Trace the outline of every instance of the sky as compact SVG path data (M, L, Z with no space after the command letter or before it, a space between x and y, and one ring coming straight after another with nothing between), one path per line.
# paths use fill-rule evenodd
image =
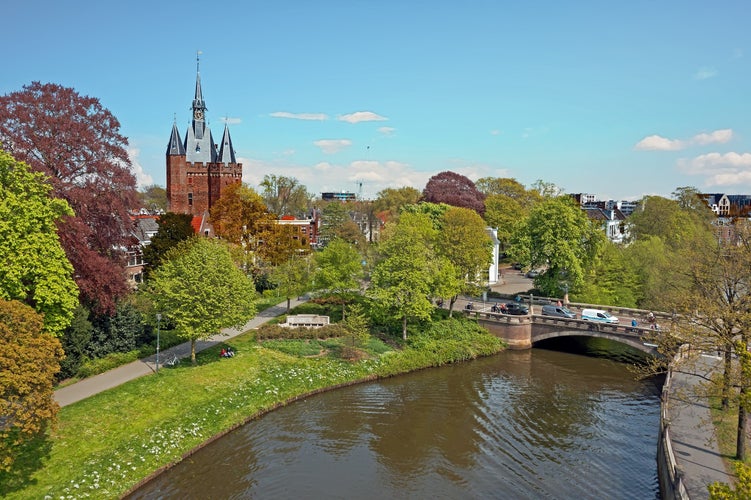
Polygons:
M371 200L383 189L410 186L422 191L431 176L449 170L476 180L482 177L512 177L528 187L538 180L554 184L567 193L590 193L601 199L632 200L654 194L669 197L677 187L689 186L711 193L751 194L751 29L751 4L745 0L514 1L492 0L256 0L215 2L130 0L126 2L24 0L3 6L4 57L0 77L0 95L14 92L35 81L73 87L79 94L97 98L119 120L139 186L165 185L165 155L173 122L183 138L190 123L198 60L208 123L217 143L227 123L245 182L256 189L266 174L294 177L312 193L347 190Z

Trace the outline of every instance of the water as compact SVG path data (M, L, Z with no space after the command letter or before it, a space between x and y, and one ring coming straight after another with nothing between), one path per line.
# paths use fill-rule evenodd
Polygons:
M655 459L659 421L659 381L636 381L625 362L603 357L602 344L594 343L587 355L541 349L503 353L493 357L333 391L281 408L209 445L140 489L130 498L346 498L369 499L473 498L648 499L660 498Z

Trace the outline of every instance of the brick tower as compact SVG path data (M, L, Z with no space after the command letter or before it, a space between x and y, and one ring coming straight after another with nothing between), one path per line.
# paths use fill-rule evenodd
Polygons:
M221 144L217 145L205 120L206 106L202 96L199 63L197 58L197 72L195 94L192 105L192 122L186 133L184 142L182 141L175 120L166 153L166 189L170 212L203 216L219 198L226 186L242 180L242 164L237 163L228 127L225 123Z

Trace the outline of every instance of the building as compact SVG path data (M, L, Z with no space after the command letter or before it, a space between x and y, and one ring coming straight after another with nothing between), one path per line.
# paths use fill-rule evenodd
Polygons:
M352 201L356 201L357 197L355 193L347 192L323 192L321 195L321 199L324 201L339 201L343 202Z
M242 164L237 162L228 127L225 123L221 144L216 144L206 121L207 107L202 95L200 73L197 61L197 72L194 98L192 104L192 121L183 140L174 121L166 153L166 188L169 208L172 212L189 214L202 217L220 197L224 188L230 184L242 181Z

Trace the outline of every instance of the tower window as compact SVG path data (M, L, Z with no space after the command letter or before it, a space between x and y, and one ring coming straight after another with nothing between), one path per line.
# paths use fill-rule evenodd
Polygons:
M196 146L196 152L200 152L200 146L198 143Z
M191 206L193 205L193 195L192 193L188 193L188 205Z

